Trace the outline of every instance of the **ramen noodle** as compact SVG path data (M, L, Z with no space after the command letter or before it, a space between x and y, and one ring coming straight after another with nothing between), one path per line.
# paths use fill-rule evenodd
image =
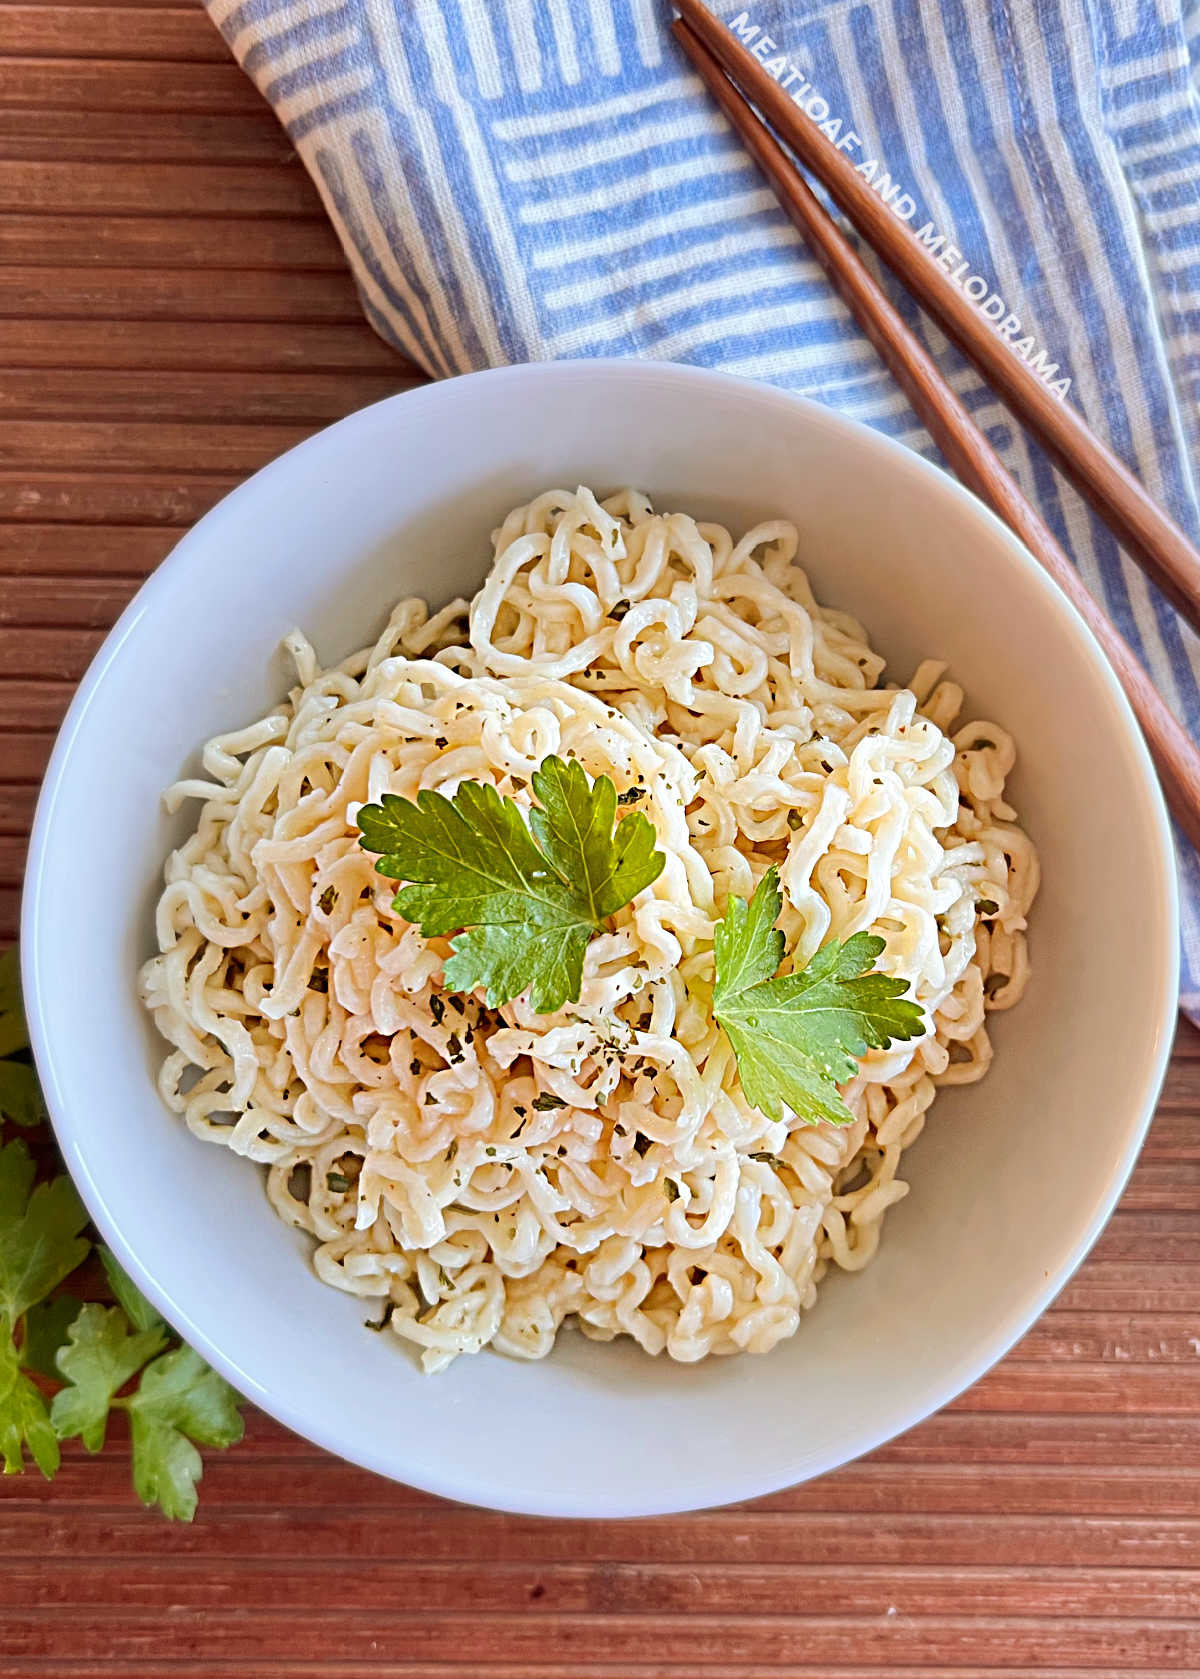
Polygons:
M1027 981L1026 916L1038 885L1037 856L1004 796L1015 747L995 723L960 721L963 692L931 661L897 689L855 620L814 600L789 522L763 522L741 538L625 491L604 500L554 490L511 512L494 536L494 563L475 597L430 613L419 598L400 602L376 645L326 669L298 631L286 639L297 677L286 704L203 748L203 775L171 788L167 805L199 801L196 826L169 859L141 995L172 1048L161 1069L161 1094L197 1136L264 1165L274 1210L311 1237L318 1276L380 1306L375 1319L418 1348L428 1371L486 1346L529 1359L547 1354L566 1319L598 1341L624 1335L679 1360L767 1350L796 1331L830 1265L855 1272L874 1256L886 1211L908 1192L900 1167L941 1085L978 1080L992 1059L986 1015L1014 1004ZM581 998L551 1016L442 989L449 944L403 921L354 824L361 804L477 780L529 808L533 772L552 753L605 776L654 825L664 870L587 945ZM732 1048L712 1018L713 930L732 894L748 898L770 865L778 866L786 947L797 970L827 941L870 929L886 941L878 968L904 980L923 1011L925 1035L867 1054L843 1093L852 1124L770 1121L743 1096Z

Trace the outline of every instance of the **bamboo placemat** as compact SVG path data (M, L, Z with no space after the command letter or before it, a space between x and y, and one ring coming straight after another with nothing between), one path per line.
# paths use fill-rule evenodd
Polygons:
M209 1457L195 1526L170 1526L135 1504L120 1438L96 1460L71 1450L52 1487L32 1473L0 1482L0 1676L119 1675L437 1679L816 1679L963 1679L1001 1672L1060 1679L1200 1671L1200 1035L1183 1029L1148 1146L1116 1217L1073 1285L1008 1360L942 1415L843 1472L741 1509L630 1524L537 1522L456 1508L345 1467L254 1413L243 1445ZM200 11L149 0L0 6L0 940L14 935L23 852L38 779L72 688L119 609L192 521L260 464L325 423L416 380L366 327L337 245L289 144Z

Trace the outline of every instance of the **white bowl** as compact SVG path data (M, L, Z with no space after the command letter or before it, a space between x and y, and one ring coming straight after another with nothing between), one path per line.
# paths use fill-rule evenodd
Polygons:
M140 592L90 669L61 733L38 807L22 923L26 994L34 1045L61 1149L98 1226L149 1298L242 1393L300 1433L365 1467L450 1497L516 1511L592 1517L674 1511L753 1496L831 1469L913 1424L971 1384L1018 1338L1062 1286L1100 1232L1129 1173L1154 1107L1172 1036L1177 984L1175 873L1163 805L1132 714L1087 630L1027 553L971 496L911 452L826 410L771 389L676 365L576 361L478 374L410 392L353 415L270 465L202 520ZM996 1021L994 1067L979 1086L943 1091L904 1169L913 1191L888 1217L878 1258L862 1275L831 1275L796 1337L768 1355L682 1365L565 1333L548 1361L521 1364L487 1352L426 1378L394 1339L364 1332L365 1305L316 1281L301 1240L271 1213L257 1168L195 1140L159 1101L152 1079L163 1052L134 995L164 855L183 827L164 818L158 798L209 735L259 716L285 688L278 638L298 622L330 662L371 639L397 596L473 591L487 565L489 533L504 512L543 487L585 482L602 492L631 482L656 500L742 529L766 515L793 518L819 599L854 611L902 681L922 656L947 657L968 691L970 714L997 719L1019 743L1013 798L1042 855L1045 883L1031 922L1032 980L1019 1007Z

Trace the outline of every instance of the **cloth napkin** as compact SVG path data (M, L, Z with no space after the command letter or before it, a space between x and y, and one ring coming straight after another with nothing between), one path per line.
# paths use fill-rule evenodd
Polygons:
M380 334L436 377L526 359L624 355L700 363L799 390L934 456L930 441L670 39L668 0L207 0L232 52L278 112L319 189L352 265L367 316ZM1200 423L1200 4L1155 0L717 0L715 10L928 244L1014 345L1120 454L1193 539L1200 539L1200 498L1194 466ZM979 377L895 285L891 294L1192 733L1200 734L1200 644L983 386ZM1184 1009L1200 1018L1200 864L1182 842Z

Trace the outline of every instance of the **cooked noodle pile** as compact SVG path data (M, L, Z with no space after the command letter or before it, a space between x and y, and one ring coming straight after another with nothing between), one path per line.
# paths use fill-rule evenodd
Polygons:
M994 723L957 723L963 694L929 661L903 690L879 686L884 666L852 619L813 600L790 523L762 523L736 543L724 528L654 511L632 490L600 502L583 490L550 492L511 513L495 537L494 566L476 597L430 616L420 599L401 602L376 645L326 670L298 632L288 638L298 683L278 711L204 748L204 779L180 782L167 801L202 800L196 831L168 860L157 916L158 954L142 970L142 996L169 1043L161 1093L197 1136L265 1164L275 1211L313 1237L316 1272L339 1289L380 1300L390 1329L420 1347L428 1371L488 1345L523 1358L545 1356L568 1317L595 1340L624 1335L677 1359L768 1349L795 1331L830 1263L857 1271L875 1254L885 1210L908 1192L898 1168L940 1085L978 1080L992 1057L984 1015L1015 1003L1027 981L1025 918L1039 881L1036 854L1002 795L1015 749ZM532 773L549 754L578 759L591 777L606 773L655 827L666 868L587 948L581 1001L543 1017L520 1000L498 1011L440 989L448 941L423 938L390 907L394 891L356 841L360 803L483 780L527 807ZM771 862L779 866L787 951L799 969L826 939L870 929L887 940L879 968L907 980L930 1025L927 1036L868 1055L844 1093L852 1126L768 1121L743 1098L731 1048L712 1020L713 927L731 893L748 898Z

